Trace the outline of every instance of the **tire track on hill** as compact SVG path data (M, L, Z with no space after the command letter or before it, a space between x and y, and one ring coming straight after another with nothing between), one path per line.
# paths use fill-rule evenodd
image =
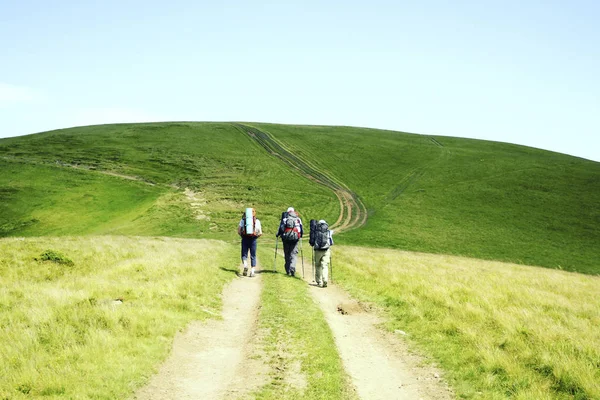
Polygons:
M293 153L289 147L281 143L268 133L252 126L237 123L232 125L237 128L256 142L268 152L272 155L279 158L284 162L311 180L332 190L338 199L340 206L340 214L338 218L331 228L339 232L355 229L366 224L367 218L367 213L366 208L356 193L352 191L344 184L335 178L327 171L320 169L308 160Z
M433 167L447 161L452 155L451 151L435 138L429 136L428 140L431 144L437 147L440 151L439 155L434 159L424 164L411 169L399 180L399 184L390 191L386 197L386 207L399 197L403 195L408 188L412 186L417 182Z

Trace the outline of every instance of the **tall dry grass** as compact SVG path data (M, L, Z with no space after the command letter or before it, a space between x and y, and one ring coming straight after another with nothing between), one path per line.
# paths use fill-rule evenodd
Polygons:
M465 398L502 399L600 399L600 278L562 271L457 257L338 246L333 255L334 279L360 298L380 305L389 316L388 329L406 331L411 342L433 356L446 370L458 394Z
M219 314L222 286L235 275L219 266L237 265L237 252L225 242L160 238L90 237L82 238L0 239L0 355L0 398L64 398L75 399L102 398L109 399L126 398L153 373L153 368L168 354L173 336L191 320L210 318ZM40 260L40 254L50 249L72 260L74 264Z

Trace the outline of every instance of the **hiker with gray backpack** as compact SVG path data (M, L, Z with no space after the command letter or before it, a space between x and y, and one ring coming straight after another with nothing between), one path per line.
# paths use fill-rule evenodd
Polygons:
M299 251L299 243L303 233L303 229L302 222L298 214L293 207L289 207L282 215L280 225L276 237L281 237L284 249L285 267L286 275L295 276L297 256Z
M334 244L332 236L334 231L329 230L329 226L325 220L320 220L317 222L314 220L310 220L310 235L309 244L314 248L315 276L315 280L318 286L323 288L327 287L328 281L328 268L331 262L331 246Z

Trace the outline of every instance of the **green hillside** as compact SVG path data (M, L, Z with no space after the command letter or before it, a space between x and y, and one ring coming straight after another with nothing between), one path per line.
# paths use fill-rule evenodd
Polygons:
M340 210L335 195L323 187L312 184L266 153L250 139L230 124L193 123L177 124L134 124L82 127L0 140L0 194L2 201L0 212L0 236L21 236L87 234L162 235L184 237L206 237L230 239L236 237L236 225L245 207L256 207L266 232L276 232L279 214L292 203L307 216L314 214L334 220ZM186 196L183 191L187 188L193 194Z
M597 259L600 247L600 163L560 154L509 144L358 128L215 123L158 123L109 125L74 128L0 140L0 236L20 236L117 233L124 234L233 239L238 218L244 206L256 207L267 234L275 233L279 213L291 204L301 211L306 222L313 217L336 221L340 212L340 201L328 186L305 177L303 165L326 175L328 180L345 186L369 211L365 226L338 234L339 243L452 254L530 264L596 274L600 271ZM301 160L302 164L289 164L275 151L268 152L249 131L255 128Z
M600 273L598 258L600 247L600 163L561 154L516 145L486 141L421 135L361 128L254 124L263 131L269 133L289 149L310 158L322 168L329 171L360 195L368 209L369 217L366 226L344 235L344 242L358 245L399 248L419 251L462 255L479 258L492 259L591 273Z

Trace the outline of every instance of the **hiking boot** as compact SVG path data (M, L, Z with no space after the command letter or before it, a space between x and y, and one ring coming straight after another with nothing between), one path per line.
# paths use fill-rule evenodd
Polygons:
M322 287L325 288L327 287L327 281L324 281Z
M293 277L295 277L295 272L291 272L290 275Z
M253 270L251 270L249 277L255 277L255 271Z
M248 268L244 268L243 273L242 275L245 276L247 276L248 272Z

